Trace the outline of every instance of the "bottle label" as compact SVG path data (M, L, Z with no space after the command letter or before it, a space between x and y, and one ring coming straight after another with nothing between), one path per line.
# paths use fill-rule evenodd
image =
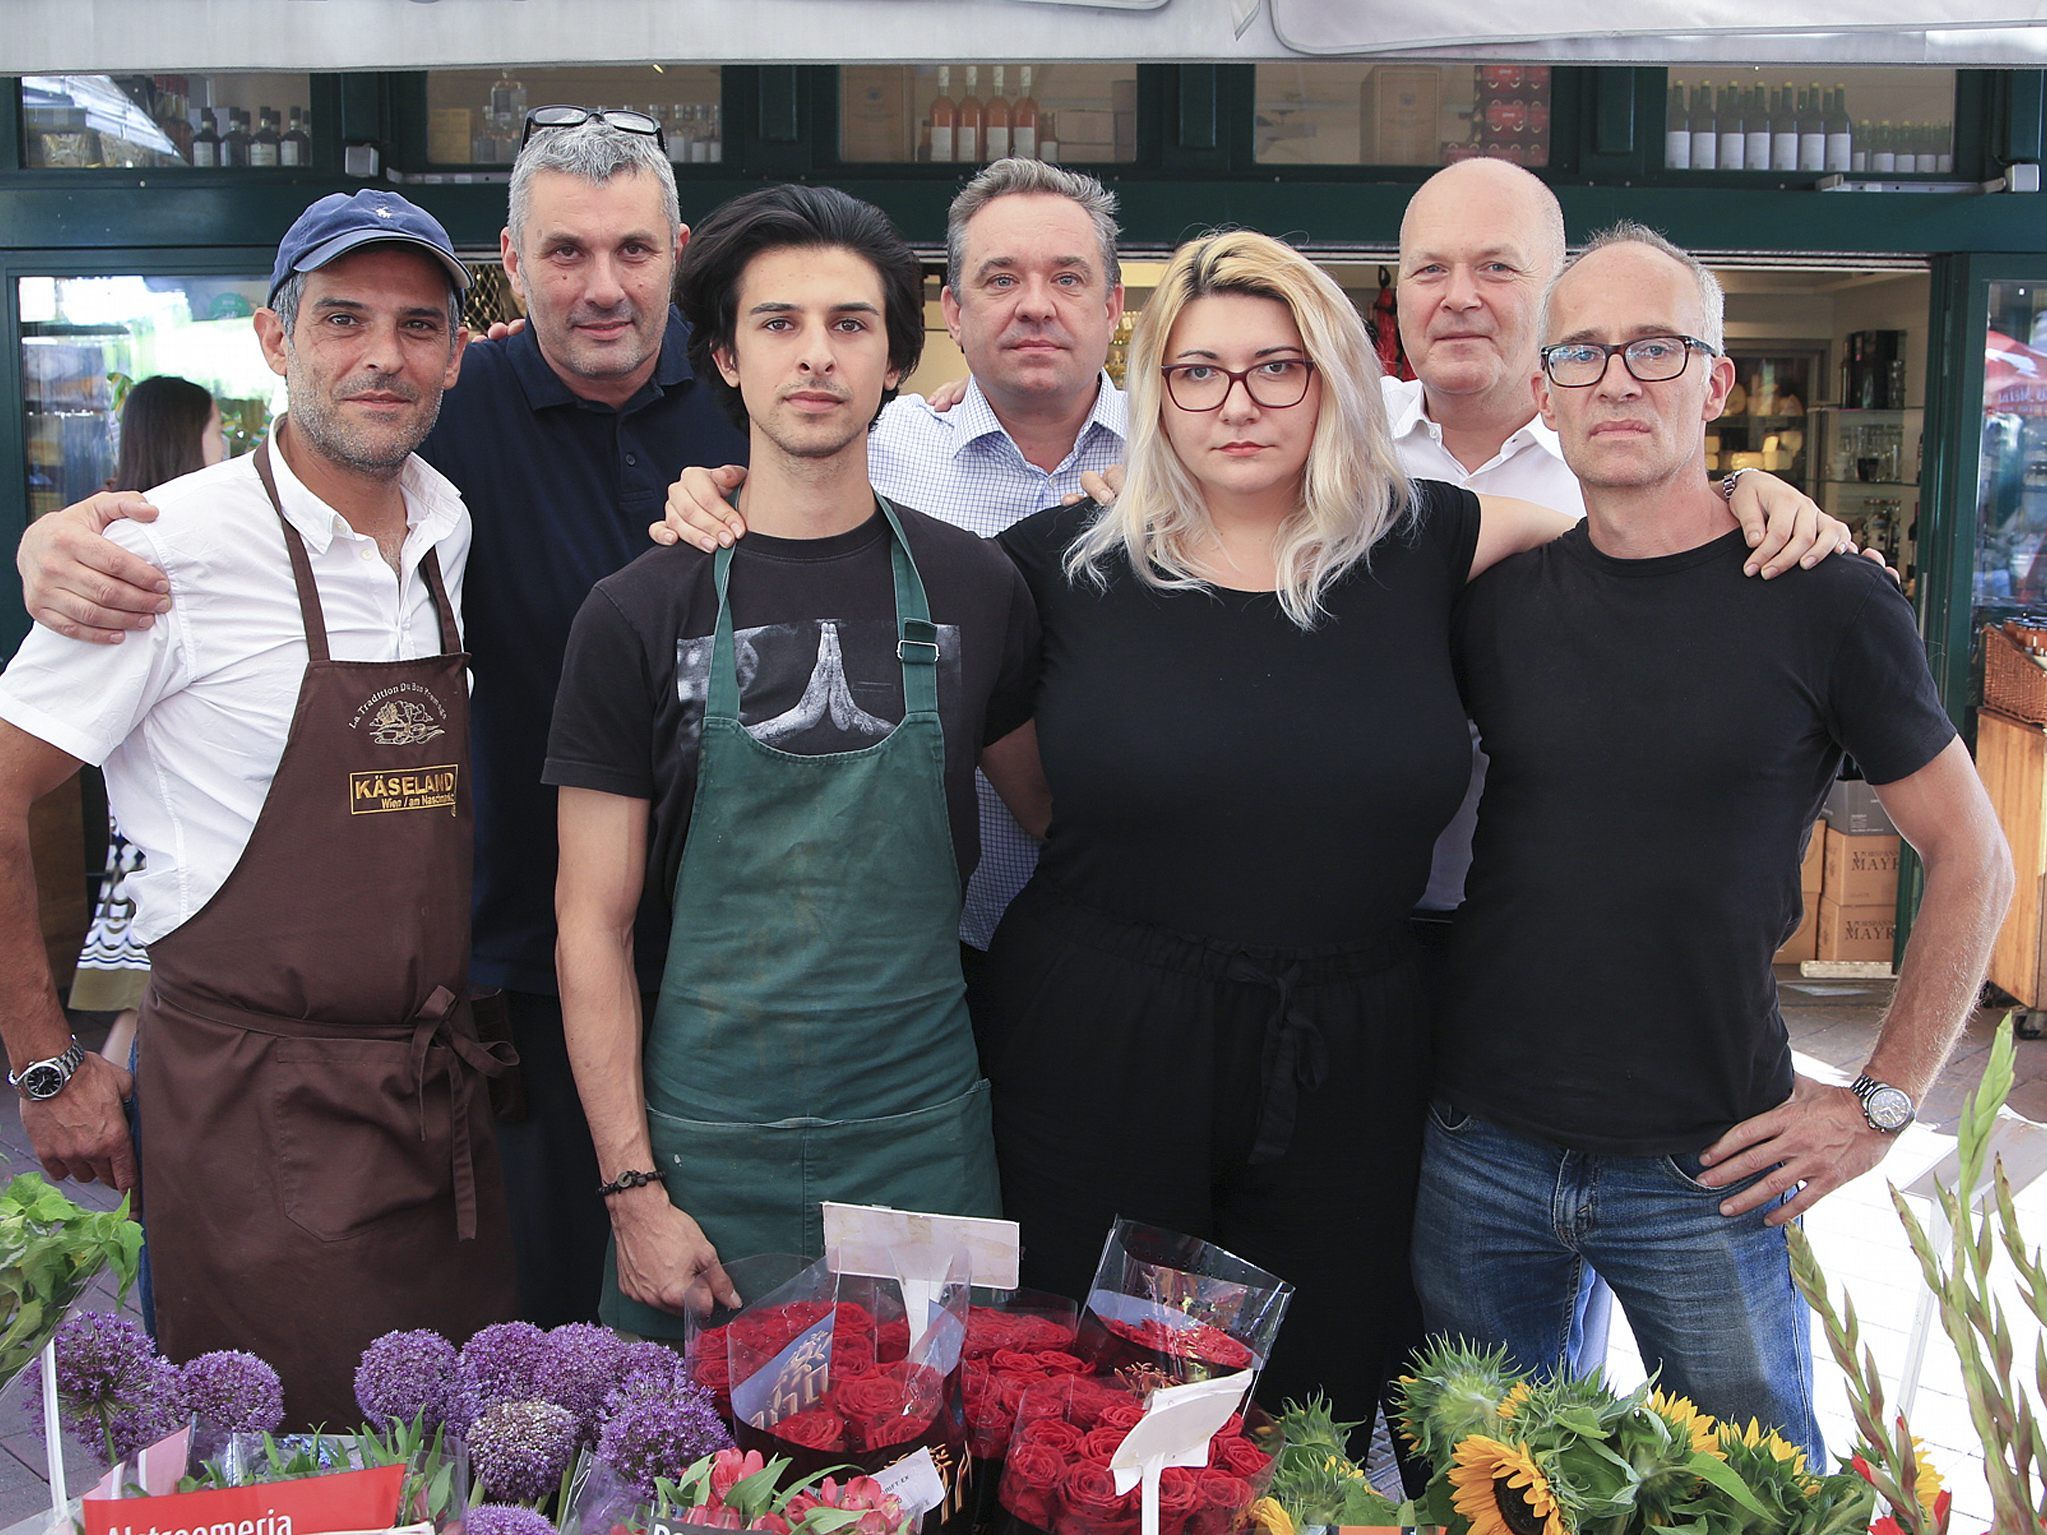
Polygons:
M961 125L957 130L956 139L957 161L964 163L976 163L979 158L978 132L973 126Z
M954 157L954 130L952 126L938 126L934 125L931 130L931 154L933 162L951 162Z
M273 168L280 164L280 146L263 143L251 143L249 154L249 163L252 168Z
M1868 156L1866 150L1858 148L1853 150L1851 157L1851 171L1862 172L1868 169Z
M1825 145L1824 136L1819 134L1800 134L1798 145L1798 169L1802 171L1822 171L1825 167Z
M1751 130L1746 135L1746 156L1747 168L1751 170L1767 170L1770 164L1771 135L1766 131Z
M1745 135L1738 133L1726 133L1719 136L1718 151L1718 168L1724 170L1742 170L1746 168L1745 155Z
M1717 134L1712 132L1695 132L1691 134L1692 169L1712 170L1717 168Z
M1919 168L1917 156L1913 154L1898 153L1894 155L1894 170L1899 173L1916 173Z
M1896 168L1894 151L1884 150L1876 150L1872 156L1871 169L1880 172L1894 172Z
M1010 144L1011 130L1007 127L990 126L985 130L986 142L986 156L990 161L1010 156L1011 151Z
M1012 131L1012 154L1019 157L1034 158L1038 152L1036 125L1018 125Z
M1797 134L1788 132L1773 132L1771 136L1770 168L1774 170L1795 170L1797 166Z
M1690 135L1688 130L1670 130L1666 134L1665 164L1668 169L1690 169Z
M304 165L302 146L297 141L287 140L282 143L279 152L279 163L284 166L291 167Z
M1848 171L1851 167L1852 146L1850 133L1845 132L1827 134L1825 142L1825 159L1824 168L1829 171Z
M214 168L218 165L217 146L216 141L195 141L192 147L192 163L195 168Z

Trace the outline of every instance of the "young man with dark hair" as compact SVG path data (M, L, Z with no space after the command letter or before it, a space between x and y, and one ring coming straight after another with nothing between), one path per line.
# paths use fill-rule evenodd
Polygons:
M739 500L753 533L738 549L658 548L595 587L570 636L544 777L559 790L558 968L570 1053L599 1156L615 1236L602 1316L641 1335L679 1336L683 1308L733 1298L719 1256L822 1251L817 1201L833 1198L963 1214L997 1213L988 1103L967 1018L955 935L963 883L977 859L976 758L1029 716L1039 635L1028 589L994 545L877 496L868 480L868 429L922 350L922 277L917 259L879 210L829 188L786 186L750 193L714 212L687 247L677 286L699 376L718 378L749 433L752 471ZM632 967L632 917L647 881L673 897L669 962L645 1029Z

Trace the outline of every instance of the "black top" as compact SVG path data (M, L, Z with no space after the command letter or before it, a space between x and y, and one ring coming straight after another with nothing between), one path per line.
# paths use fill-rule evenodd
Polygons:
M548 782L652 801L647 878L650 899L667 915L695 797L702 716L717 608L712 556L682 545L654 550L598 584L574 620L543 773ZM904 709L888 526L878 513L848 533L815 540L789 540L752 532L735 546L730 582L742 722L754 737L787 753L818 755L870 746L901 720ZM938 700L946 744L946 793L962 886L980 856L974 768L982 745L1009 733L1028 717L1037 661L1039 625L1023 580L990 542L906 508L897 508L939 632Z
M474 517L475 536L464 588L465 636L474 659L472 717L476 831L473 972L482 984L554 993L555 795L540 782L549 718L571 622L594 584L649 549L646 527L661 516L667 486L684 466L745 462L747 443L709 390L694 379L686 354L688 327L672 308L655 374L634 398L619 410L577 398L549 367L530 328L508 341L472 346L420 453L459 488ZM650 901L637 928L636 959L643 986L658 983L668 939L664 911Z
M1909 604L1886 575L1860 559L1837 558L1768 583L1741 575L1748 547L1737 532L1678 555L1627 561L1599 554L1582 524L1553 543L1503 562L1473 584L1459 615L1459 674L1491 759L1437 1048L1440 1091L1457 1106L1560 1145L1627 1155L1690 1154L1789 1094L1793 1069L1770 963L1801 917L1799 868L1805 840L1846 747L1877 784L1920 770L1956 735L1935 694Z
M1448 639L1453 601L1467 579L1479 527L1476 497L1448 486L1418 481L1423 498L1415 521L1390 535L1326 593L1327 616L1306 633L1288 619L1274 594L1218 590L1159 591L1116 569L1105 588L1066 577L1060 560L1096 510L1091 503L1045 511L1000 535L1036 596L1045 635L1037 727L1055 813L1039 872L1077 901L1176 931L1243 945L1295 949L1352 943L1404 919L1423 891L1435 836L1458 806L1469 771L1470 741L1451 666Z

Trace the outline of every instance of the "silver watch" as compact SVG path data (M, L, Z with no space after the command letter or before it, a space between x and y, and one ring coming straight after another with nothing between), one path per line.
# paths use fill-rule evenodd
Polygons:
M1874 1129L1885 1134L1896 1134L1916 1119L1916 1110L1912 1098L1901 1089L1877 1080L1865 1073L1851 1083L1850 1090L1861 1102L1866 1121Z
M74 1036L66 1050L57 1056L31 1063L19 1073L9 1073L8 1083L30 1101L46 1101L60 1093L82 1064L85 1052Z

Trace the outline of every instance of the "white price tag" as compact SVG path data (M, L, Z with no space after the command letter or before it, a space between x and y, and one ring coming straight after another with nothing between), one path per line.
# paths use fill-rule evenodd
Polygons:
M906 1515L913 1521L945 1502L946 1492L929 1448L923 1448L874 1474L883 1491L898 1498Z

